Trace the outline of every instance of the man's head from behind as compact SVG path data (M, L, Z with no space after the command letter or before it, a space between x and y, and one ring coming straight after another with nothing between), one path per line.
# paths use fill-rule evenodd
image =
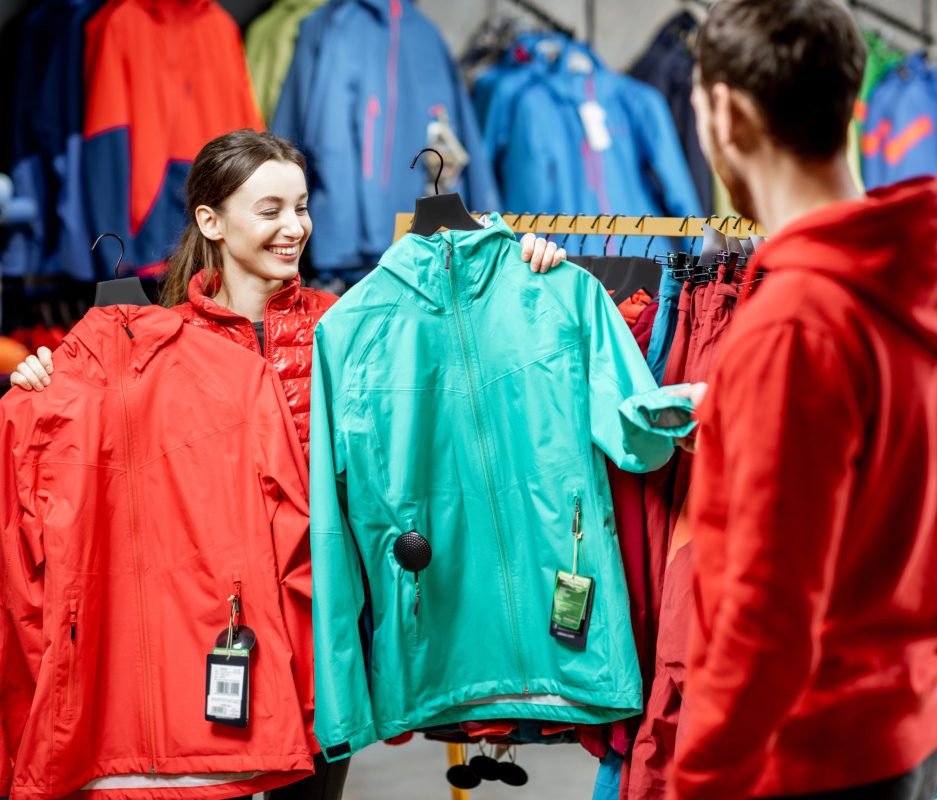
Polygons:
M844 156L848 127L864 70L866 47L850 14L833 0L721 0L714 5L698 37L697 85L693 96L701 142L732 197L733 205L745 216L756 217L760 170L783 162L808 168Z

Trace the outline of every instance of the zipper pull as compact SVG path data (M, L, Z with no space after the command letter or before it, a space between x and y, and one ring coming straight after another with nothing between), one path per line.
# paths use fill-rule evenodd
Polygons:
M414 606L414 617L418 616L421 602L421 590L419 582L419 573L416 573L415 580L416 586L416 590Z
M582 538L582 533L580 528L581 512L580 500L576 496L572 528L572 532L574 539L574 548L572 574L576 576L578 569L578 562L580 542Z
M77 600L71 600L69 604L69 616L70 638L73 642L76 639L77 627Z
M447 272L450 268L452 249L451 245L448 243L446 243L446 268Z
M128 324L125 324L123 327L130 340L134 340L134 336Z

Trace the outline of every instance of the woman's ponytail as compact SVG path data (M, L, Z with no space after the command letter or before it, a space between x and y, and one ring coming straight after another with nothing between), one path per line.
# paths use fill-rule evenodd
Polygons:
M204 237L197 224L193 220L187 226L175 250L168 260L168 271L160 292L160 302L163 306L170 307L185 302L188 298L188 285L194 275L204 268L208 274L204 286L211 286L214 275L221 267L221 258L218 246Z

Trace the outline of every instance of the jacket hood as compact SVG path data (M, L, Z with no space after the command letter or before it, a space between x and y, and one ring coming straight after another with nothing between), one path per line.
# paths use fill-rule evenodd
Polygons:
M844 285L932 349L937 350L937 179L923 178L872 191L862 200L836 203L788 225L762 246L750 263L750 271L809 271L823 274Z
M481 293L495 275L500 260L498 256L507 244L516 244L515 234L497 212L489 216L487 227L472 231L445 230L428 237L407 234L387 250L378 265L407 287L408 292L417 303L433 311L440 311L446 307L446 297L452 293L446 267L446 245L452 246L450 266L457 271L458 285L464 295L473 300Z
M169 342L177 336L184 320L177 314L160 306L122 305L92 308L73 328L60 345L81 365L81 374L84 379L101 384L111 384L124 365L129 368L132 380L139 377L156 354ZM128 335L126 327L133 333L133 339Z
M245 318L222 306L212 299L220 287L220 275L215 274L212 281L208 284L208 271L201 270L192 277L188 285L188 300L200 315L226 323L244 322ZM284 283L283 287L268 299L266 309L285 309L294 305L299 299L301 292L301 281L299 275Z

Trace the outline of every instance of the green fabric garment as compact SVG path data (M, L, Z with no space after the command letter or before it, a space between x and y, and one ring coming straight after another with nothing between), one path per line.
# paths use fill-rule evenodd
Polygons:
M867 61L858 97L859 102L866 103L875 88L888 73L906 58L904 53L889 46L878 33L866 30L863 34L867 49Z
M257 17L248 28L245 38L245 47L247 60L259 106L265 121L269 124L272 119L280 94L282 86L290 67L301 22L323 4L326 0L278 0L265 12Z
M524 718L590 724L625 718L642 710L642 685L630 624L629 605L606 471L606 455L623 469L640 472L661 468L673 454L673 438L690 432L689 403L658 388L628 328L600 282L572 263L544 275L530 272L512 232L496 214L489 228L476 231L445 231L426 238L408 234L386 252L378 268L341 298L316 326L312 373L310 494L316 687L316 734L329 760L340 758L375 741L421 727L492 718ZM577 504L581 510L580 574L595 578L594 604L586 648L579 651L549 635L555 571L572 569L572 522ZM432 544L432 560L416 579L393 557L396 538L414 529ZM366 576L374 624L368 665L363 654L358 622L364 605ZM662 431L651 422L665 417L679 426Z

